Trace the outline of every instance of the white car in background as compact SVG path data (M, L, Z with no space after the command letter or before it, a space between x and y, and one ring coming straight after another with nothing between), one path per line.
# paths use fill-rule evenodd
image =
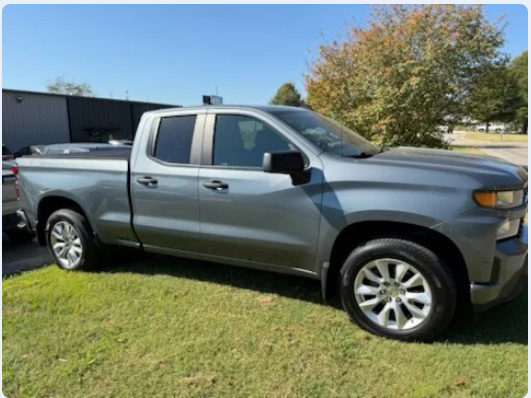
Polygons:
M491 132L496 133L507 132L507 127L505 124L499 123L489 123L488 126L488 131ZM478 126L478 131L481 132L486 132L487 130L487 126L486 124L482 124Z

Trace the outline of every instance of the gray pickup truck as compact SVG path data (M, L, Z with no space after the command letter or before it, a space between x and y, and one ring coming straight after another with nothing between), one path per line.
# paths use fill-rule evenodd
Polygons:
M527 279L527 228L523 221L527 211L527 172L523 168L494 158L439 150L377 147L355 133L333 121L308 110L287 107L211 106L160 110L143 114L132 149L53 157L30 156L17 159L22 216L62 269L75 270L98 266L104 246L122 245L147 251L303 276L320 280L324 297L339 293L346 311L357 324L373 333L402 340L429 340L446 327L456 311L465 308L481 311L516 297Z

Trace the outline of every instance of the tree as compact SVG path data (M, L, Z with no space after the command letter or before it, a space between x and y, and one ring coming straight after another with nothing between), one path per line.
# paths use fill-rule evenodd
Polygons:
M526 50L517 57L513 59L510 65L510 69L518 83L519 91L522 101L521 105L517 111L516 120L522 128L523 133L527 134L528 130L528 51Z
M52 80L47 82L46 87L49 92L68 95L85 96L95 96L96 94L93 90L90 84L83 82L67 81L64 77L60 76Z
M371 17L367 26L353 26L344 39L320 46L318 57L310 66L310 70L306 77L307 101L312 108L337 120L370 139L380 141L385 145L446 146L439 126L457 123L465 115L464 100L475 79L484 72L485 68L501 57L499 50L503 43L503 27L498 27L499 22L491 22L485 16L481 6L440 5L395 5L373 7Z
M296 88L293 84L288 82L283 84L277 91L274 97L271 99L270 104L275 105L284 105L288 106L301 107L303 104L300 94Z
M468 96L467 101L470 116L482 122L486 122L486 131L488 132L490 121L507 122L513 122L516 118L518 110L522 105L522 100L518 81L515 76L504 63L498 65L493 65L486 69L484 73L478 77Z

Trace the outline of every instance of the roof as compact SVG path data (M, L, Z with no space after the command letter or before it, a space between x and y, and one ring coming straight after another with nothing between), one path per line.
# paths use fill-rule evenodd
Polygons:
M273 105L203 105L201 106L193 106L185 107L169 108L147 112L145 113L155 114L171 112L173 110L185 111L190 110L203 110L206 108L215 110L218 109L231 109L254 110L261 111L266 113L284 111L307 111L307 109L303 108L287 106Z

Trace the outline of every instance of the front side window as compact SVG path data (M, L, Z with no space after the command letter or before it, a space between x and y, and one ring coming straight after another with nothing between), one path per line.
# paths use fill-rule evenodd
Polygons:
M278 133L268 126L260 121L251 117L235 115L217 115L214 134L213 165L223 166L244 167L254 167L258 168L262 167L264 153L267 152L294 150L295 148Z
M160 123L158 132L156 138L155 146L153 156L158 159L165 162L180 164L190 164L190 154L196 119L196 115L182 116L162 118Z

